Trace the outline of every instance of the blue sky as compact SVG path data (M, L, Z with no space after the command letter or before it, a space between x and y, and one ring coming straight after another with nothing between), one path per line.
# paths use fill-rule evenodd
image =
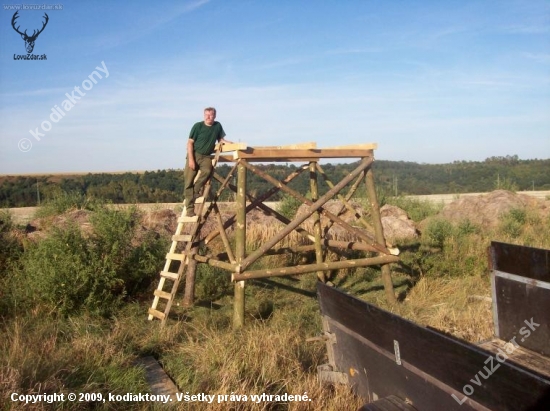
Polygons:
M24 41L10 25L17 3L2 3L0 30L0 174L82 171L154 170L184 167L185 143L193 123L201 120L203 107L215 106L228 139L254 146L280 145L315 141L319 147L377 142L376 159L446 164L457 160L480 161L492 156L518 155L521 159L550 158L550 2L537 0L459 1L249 1L193 0L189 1L112 1L41 3L47 5L62 5L62 10L45 10L50 20L36 41L33 54L47 56L47 60L21 60L17 57L26 53ZM20 10L16 25L29 34L42 26L44 10Z

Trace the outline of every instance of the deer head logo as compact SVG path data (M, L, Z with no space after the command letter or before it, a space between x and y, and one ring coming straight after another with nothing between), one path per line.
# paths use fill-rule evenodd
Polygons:
M25 46L28 54L33 52L34 46L36 40L39 34L43 31L47 24L49 20L48 16L45 12L45 20L41 29L39 30L34 30L32 35L30 36L27 35L27 29L25 32L21 32L19 29L20 26L16 27L15 28L16 20L18 17L18 11L16 11L12 18L12 26L17 33L19 33L25 42Z

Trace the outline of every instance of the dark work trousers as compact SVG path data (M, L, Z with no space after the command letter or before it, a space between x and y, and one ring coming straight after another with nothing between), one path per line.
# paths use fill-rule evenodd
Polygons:
M187 158L184 174L184 195L186 202L186 206L188 210L194 210L194 198L199 197L201 193L201 191L210 175L212 168L212 161L210 156L205 156L195 152L194 155L195 156L196 170L192 170L189 166L189 162ZM199 170L201 171L195 183L194 180Z

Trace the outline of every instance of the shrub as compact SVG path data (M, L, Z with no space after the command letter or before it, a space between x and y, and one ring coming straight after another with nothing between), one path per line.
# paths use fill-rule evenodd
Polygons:
M22 283L20 287L21 292L29 292L22 297L36 304L45 304L50 310L58 310L63 314L69 314L84 306L93 311L103 311L109 308L116 302L117 298L113 295L112 290L118 282L114 271L104 267L96 259L93 251L79 229L73 225L64 229L54 228L49 237L42 240L28 249L23 258L23 268L17 277L21 277Z
M302 202L292 196L285 194L280 202L278 211L287 218L292 220L295 216L298 210L302 203Z
M210 266L206 264L198 264L197 267L196 296L198 300L207 301L214 301L231 292L232 287L233 287L229 278L229 273L225 270Z
M494 184L494 188L497 189L510 191L515 192L519 191L519 187L517 183L516 183L511 179L506 177L502 179L497 179Z
M24 282L24 286L18 285L19 299L30 303L43 304L49 309L68 315L83 309L103 315L108 315L118 308L123 298L147 288L157 271L167 247L166 242L151 233L146 234L139 244L133 244L136 228L135 220L139 217L136 209L122 210L103 209L93 214L91 221L94 231L92 237L85 237L76 225L71 225L65 228L53 228L48 237L31 246L23 256L21 270L13 276L13 281Z
M457 225L455 230L458 237L463 237L467 236L471 234L476 234L480 232L481 231L480 227L473 223L468 219L464 219L466 220L463 220Z
M440 219L434 219L429 222L422 236L423 242L430 246L441 248L443 247L446 239L452 235L453 231L453 226L449 221Z
M438 204L428 201L423 201L412 198L402 197L389 197L386 202L391 205L397 206L407 212L407 213L412 220L418 222L423 220L428 217L435 215L440 212L443 207L443 203Z
M41 218L58 215L71 210L87 210L94 211L103 207L103 203L95 198L87 196L79 192L74 191L72 192L63 192L55 194L51 199L46 200L36 213L36 217Z
M500 221L499 228L499 232L503 235L513 239L518 237L522 234L525 224L527 220L527 214L525 210L521 209L512 209L507 213L502 216Z

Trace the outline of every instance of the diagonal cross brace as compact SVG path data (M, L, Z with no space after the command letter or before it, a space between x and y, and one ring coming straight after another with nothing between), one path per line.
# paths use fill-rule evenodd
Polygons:
M338 193L350 182L364 170L368 168L372 163L374 159L371 157L364 157L361 162L360 165L318 200L309 206L309 212L293 220L276 236L267 241L264 245L252 253L242 261L240 266L237 267L237 273L241 273L250 265L263 255L266 251L270 249L283 238L295 229L311 215L315 211L322 207L327 202Z
M321 207L319 212L329 219L334 223L336 223L345 229L368 243L379 252L385 254L390 254L390 251L386 249L383 245L378 243L374 237L352 226L336 215ZM286 186L281 185L277 180L248 163L245 163L245 166L255 173L269 182L280 187L284 191L311 207L314 203L296 191ZM312 213L317 210L311 210Z

